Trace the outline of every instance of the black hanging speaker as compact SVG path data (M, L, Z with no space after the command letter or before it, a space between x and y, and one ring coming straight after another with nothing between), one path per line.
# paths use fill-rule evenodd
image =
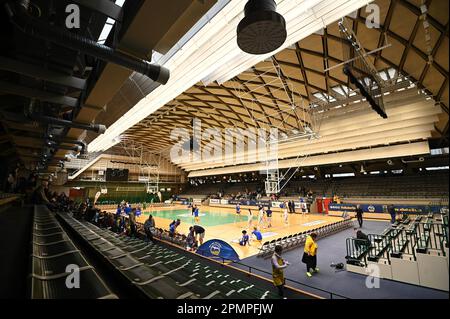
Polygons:
M287 37L286 24L284 17L276 12L277 5L274 0L249 0L245 7L245 17L239 24L237 30L237 42L240 49L247 53L256 55L269 53L279 48L285 41Z

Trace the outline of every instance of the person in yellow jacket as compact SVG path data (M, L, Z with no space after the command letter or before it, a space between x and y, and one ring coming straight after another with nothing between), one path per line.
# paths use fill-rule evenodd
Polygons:
M285 283L284 273L284 269L290 264L281 257L282 250L283 250L281 245L277 245L275 248L275 251L273 255L271 260L272 266L272 272L274 285L277 287L279 295L284 298L284 291L283 291Z
M317 268L317 250L318 246L316 242L315 241L317 237L317 233L312 233L307 237L304 248L304 252L302 260L302 262L306 264L307 270L306 274L308 277L312 277L312 273L316 273L319 272L319 268Z

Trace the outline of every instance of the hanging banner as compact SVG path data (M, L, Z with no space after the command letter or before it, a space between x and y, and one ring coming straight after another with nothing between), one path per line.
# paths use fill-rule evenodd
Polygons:
M212 239L214 240L209 240L202 245L198 248L196 253L205 257L223 260L239 261L239 257L235 250L229 244L224 241L217 239Z

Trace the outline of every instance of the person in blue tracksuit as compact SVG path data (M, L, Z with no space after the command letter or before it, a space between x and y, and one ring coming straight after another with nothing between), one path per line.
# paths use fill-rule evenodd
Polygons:
M257 241L261 242L263 238L261 232L256 228L258 227L254 227L254 229L252 233L252 235L254 235Z

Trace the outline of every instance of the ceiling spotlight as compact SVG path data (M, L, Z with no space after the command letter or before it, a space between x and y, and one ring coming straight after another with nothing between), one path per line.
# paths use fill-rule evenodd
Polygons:
M249 0L245 7L245 18L240 21L237 30L237 42L240 49L247 53L256 55L269 53L281 47L286 40L287 36L286 23L284 17L278 13L276 11L277 6L274 0Z

